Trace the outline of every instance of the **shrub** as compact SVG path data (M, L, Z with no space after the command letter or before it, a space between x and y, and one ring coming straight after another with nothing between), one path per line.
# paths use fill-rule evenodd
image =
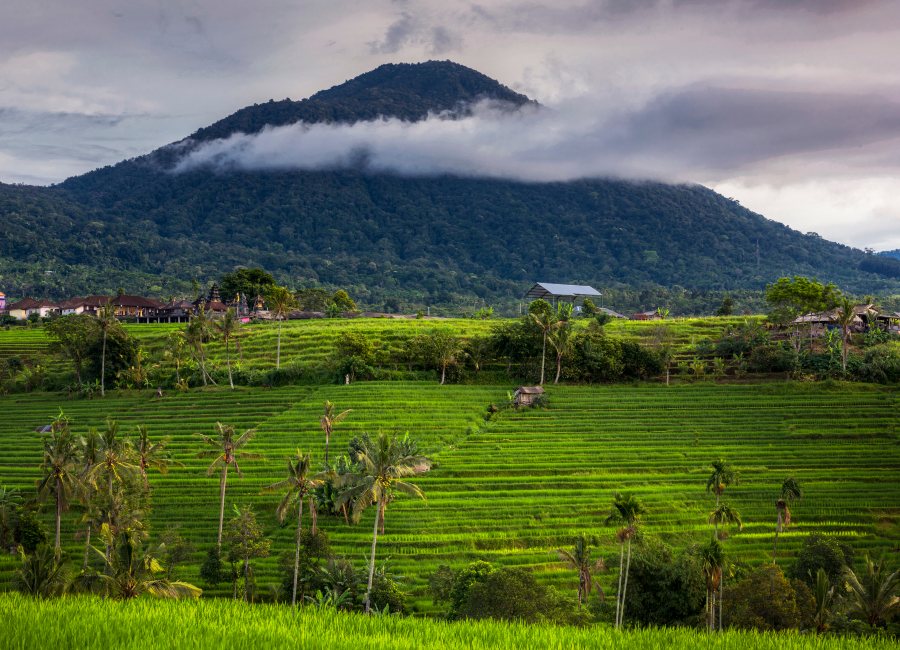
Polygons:
M832 585L838 585L842 583L844 571L847 567L852 565L853 556L851 547L838 541L836 538L819 533L813 533L806 537L796 558L787 575L793 579L800 580L811 586L815 584L815 575L820 568L825 571Z
M646 537L635 548L630 567L628 589L626 596L626 608L628 620L647 625L671 625L692 623L698 618L703 608L706 591L701 564L696 555L687 551L675 556L671 547L651 537Z
M490 618L531 622L551 622L564 623L572 618L572 606L555 591L537 582L532 573L525 569L513 568L492 571L482 580L476 581L469 587L467 596L459 611L459 618Z
M730 586L726 586L724 602L725 621L728 626L766 630L805 629L812 624L815 611L815 601L809 589L804 582L797 580L788 580L778 566L766 565L755 570L738 582Z

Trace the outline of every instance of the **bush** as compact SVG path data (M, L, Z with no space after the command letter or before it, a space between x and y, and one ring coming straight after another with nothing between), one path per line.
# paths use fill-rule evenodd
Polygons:
M15 527L13 535L14 542L19 545L28 553L33 553L39 545L48 543L49 535L46 527L40 520L34 510L29 507L18 507L15 521Z
M227 572L221 560L221 553L217 547L212 547L208 552L206 557L200 568L199 576L208 586L213 587L223 582L230 580L230 572Z
M880 383L900 383L900 346L890 344L873 346L866 350L861 362L852 369L854 376L865 381Z
M538 583L530 571L520 568L493 570L482 580L476 581L469 587L467 596L459 611L459 618L492 618L504 620L515 620L533 623L540 622L566 623L573 618L573 607L554 590Z
M815 600L806 584L798 580L788 580L778 566L766 565L753 571L745 578L730 586L726 586L724 602L724 616L726 625L741 628L764 630L807 629L812 623L815 611Z
M813 533L806 538L793 564L787 574L793 579L802 581L812 587L815 583L815 575L820 568L825 571L832 585L838 586L843 583L843 577L844 571L848 566L852 566L853 558L852 548L848 545L839 542L836 538L819 533Z
M764 345L753 348L749 355L748 362L750 370L754 372L789 372L795 369L797 361L797 357L795 351L788 346L780 345Z

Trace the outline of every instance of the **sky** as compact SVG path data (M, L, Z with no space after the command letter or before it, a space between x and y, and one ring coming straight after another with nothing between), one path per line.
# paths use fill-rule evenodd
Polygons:
M248 104L287 97L300 99L385 63L449 59L480 71L538 101L544 107L510 118L485 105L455 124L436 116L417 126L388 121L345 127L288 127L210 144L185 163L312 168L336 164L364 145L375 167L406 173L461 171L538 181L607 175L704 184L772 219L849 245L885 250L900 247L900 2L893 0L493 0L450 2L443 0L257 0L251 3L228 0L5 0L0 6L0 182L50 184L176 141Z

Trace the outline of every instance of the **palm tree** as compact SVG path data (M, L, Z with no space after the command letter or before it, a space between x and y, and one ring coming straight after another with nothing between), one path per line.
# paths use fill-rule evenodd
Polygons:
M882 624L892 616L900 611L900 572L896 571L889 573L883 558L874 562L867 554L864 558L865 564L865 574L859 575L848 567L844 575L848 591L846 598L848 615L864 620L868 625L875 627Z
M137 425L138 439L135 449L138 459L138 465L145 489L149 489L148 469L155 468L162 474L168 474L169 464L183 465L176 461L172 461L165 449L171 439L167 436L155 443L150 440L147 425Z
M712 491L716 497L716 507L718 508L721 496L727 486L737 483L739 478L738 474L731 466L728 462L722 459L719 459L711 463L713 470L707 481L706 488L707 492ZM718 533L718 527L716 524L716 533Z
M207 314L202 304L195 315L191 317L185 332L187 342L189 343L194 352L195 357L201 370L201 375L204 386L208 385L208 383L217 384L207 372L204 344L211 336L212 322Z
M228 469L232 464L239 477L243 477L238 463L238 459L260 459L259 455L241 451L239 450L256 435L256 429L249 429L235 439L235 427L216 422L216 437L197 434L214 449L198 452L198 458L214 458L207 471L207 476L211 476L221 465L220 494L220 512L217 541L217 548L221 548Z
M543 339L541 362L541 371L539 385L543 385L545 377L545 371L546 349L549 334L556 325L556 320L550 306L546 301L540 300L536 300L529 306L529 315L533 321L541 331Z
M606 524L623 524L616 534L616 539L620 546L620 567L615 626L620 628L624 620L625 602L630 564L632 539L636 536L641 515L645 514L646 510L638 498L631 494L624 494L616 493L614 496L612 513L606 518ZM627 541L627 560L625 560L625 547ZM623 560L625 561L623 572Z
M373 529L365 607L367 613L371 612L371 596L375 567L375 555L378 533L379 519L383 514L389 494L399 492L419 497L424 500L425 496L419 487L401 479L427 471L431 462L423 456L409 453L410 446L381 432L375 441L365 438L357 454L358 465L356 474L347 477L355 477L351 486L339 498L344 502L352 502L353 521L358 521L365 510L373 504L376 508Z
M32 554L27 555L21 545L18 550L22 565L15 572L14 583L18 590L32 596L46 598L60 595L66 590L67 578L65 570L65 563L58 553L53 551L49 546L42 544L36 548Z
M706 584L706 609L708 630L715 630L716 614L716 595L720 589L724 564L724 549L717 538L713 538L708 544L700 548L700 557Z
M813 593L815 600L816 610L814 616L814 620L817 632L822 633L826 631L831 617L831 611L834 600L835 588L831 583L827 573L821 566L816 573Z
M549 336L549 340L556 353L556 372L554 384L558 384L561 374L562 360L565 355L568 354L572 346L572 328L568 320L560 320L554 328Z
M309 454L302 454L298 448L294 458L288 460L288 474L286 478L266 487L264 491L286 490L282 499L275 510L280 522L284 522L286 516L296 504L298 517L292 596L292 606L296 605L302 528L303 508L303 501L307 498L310 511L314 512L315 506L311 491L323 484L324 473L310 476L311 459Z
M87 570L93 522L99 517L95 501L95 490L88 478L90 471L100 459L101 453L101 437L95 428L91 428L85 437L80 438L82 468L80 478L82 479L80 496L80 500L84 509L82 521L86 526L83 568Z
M570 567L576 570L579 576L578 597L579 606L582 606L595 586L603 599L603 591L599 584L593 577L593 572L606 571L606 566L602 557L595 560L591 557L592 545L597 541L582 534L576 538L573 549L558 549L559 557Z
M101 528L100 535L108 547L115 551L107 556L95 549L107 561L108 573L99 577L106 584L108 595L114 598L126 600L135 598L145 594L163 598L199 598L202 592L200 588L184 582L169 580L161 576L165 571L157 557L163 553L162 547L149 552L143 549L138 531L130 528L121 530L115 535L108 525L104 524Z
M842 371L846 373L849 348L850 328L856 317L853 302L844 296L836 313L836 319L841 331L841 351Z
M216 323L215 327L221 335L225 346L226 360L230 388L234 390L233 376L230 361L230 341L235 335L241 323L236 319L234 308L228 308L223 318Z
M330 438L333 431L334 425L342 421L353 409L348 409L338 414L335 414L335 405L327 399L324 403L324 412L320 420L321 427L324 432L326 437L325 456L325 463L327 466L328 460Z
M802 497L802 492L798 481L792 477L788 477L783 482L781 489L780 496L775 502L777 517L773 547L773 564L775 564L777 559L777 546L779 534L791 524L791 517L790 506L795 499L798 500Z
M276 285L271 287L266 295L266 301L269 305L270 311L278 321L277 349L276 360L276 369L280 367L281 333L282 322L288 313L297 306L297 301L293 294L285 287Z
M130 477L140 470L133 462L134 450L129 440L119 437L118 432L118 423L114 420L108 418L106 428L100 436L99 459L86 474L87 478L95 488L100 480L105 479L108 500L107 523L110 529L115 532L121 526L119 507L119 496L116 492L115 485L123 486ZM107 550L107 558L112 549L108 545Z
M742 520L739 512L729 506L725 502L721 502L709 516L709 523L713 523L718 531L719 526L725 526L733 524L737 525L739 530L742 530L743 526ZM718 599L719 619L719 628L722 629L722 610L724 598L724 571L722 571L719 582L719 595ZM716 536L718 540L718 533Z
M78 458L76 442L70 431L68 419L62 412L52 424L50 434L43 442L42 478L37 481L38 501L43 502L52 496L56 504L55 520L56 524L54 551L58 557L61 553L61 513L69 508L69 501L79 488L80 482L77 472L76 465Z
M106 355L107 339L109 331L114 328L117 324L115 308L110 299L96 311L98 325L102 334L101 376L101 396L105 396L105 377Z

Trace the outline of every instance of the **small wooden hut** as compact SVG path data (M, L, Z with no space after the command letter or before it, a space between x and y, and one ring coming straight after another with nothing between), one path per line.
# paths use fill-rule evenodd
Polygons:
M513 402L515 407L518 408L524 406L531 406L538 398L544 394L544 390L542 386L520 386L515 392Z

